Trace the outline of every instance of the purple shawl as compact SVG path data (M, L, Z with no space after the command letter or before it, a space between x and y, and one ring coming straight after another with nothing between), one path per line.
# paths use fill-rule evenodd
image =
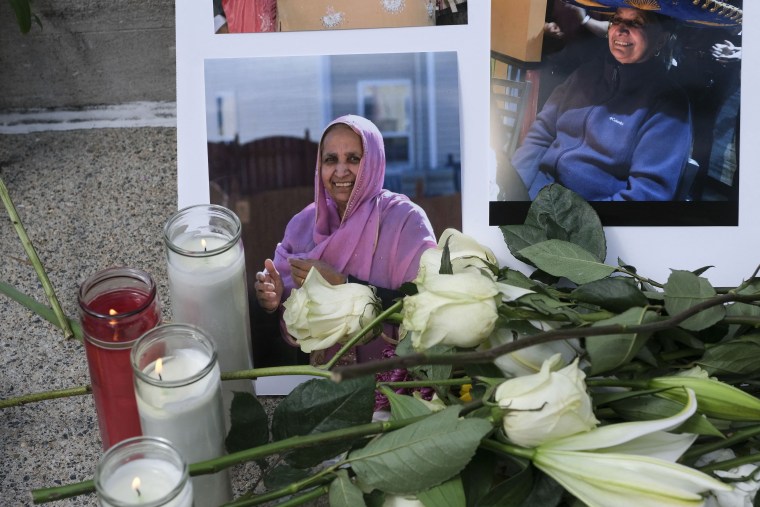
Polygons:
M420 256L425 250L436 246L436 241L429 221L424 211L405 196L382 189L385 173L385 153L382 135L371 121L357 115L346 115L334 120L325 130L338 122L347 125L362 138L363 154L355 184L342 221L338 214L337 207L324 187L320 174L322 139L320 143L315 174L315 201L293 217L286 227L283 240L276 247L274 264L282 277L285 289L282 300L287 299L294 286L288 261L291 257L323 260L344 274L351 275L372 285L396 290L405 282L413 280L417 274Z

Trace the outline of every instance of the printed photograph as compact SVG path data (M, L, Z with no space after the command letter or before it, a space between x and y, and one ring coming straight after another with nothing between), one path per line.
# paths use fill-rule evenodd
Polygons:
M490 223L496 225L522 222L531 200L545 186L556 182L578 193L597 209L605 225L738 225L740 80L742 48L742 0L681 2L665 0L492 0L491 85L491 126Z
M467 24L467 0L367 0L363 1L349 0L214 0L214 33L221 34L234 33L281 32L378 28L417 27L459 24Z
M310 359L281 337L279 318L271 320L257 299L254 276L264 270L266 259L274 259L278 248L298 250L297 242L309 243L316 223L337 205L335 220L343 221L352 234L331 241L333 248L359 251L366 246L352 244L358 238L374 236L355 229L348 217L353 213L365 212L364 203L380 194L380 239L367 256L373 266L387 266L386 274L376 275L393 287L405 261L398 254L416 240L407 236L408 225L417 220L426 237L438 238L445 228L462 228L460 100L457 57L455 52L410 53L207 59L205 63L206 124L210 201L234 210L242 222L254 343L253 352L257 367L305 363ZM337 132L347 135L354 170L337 181L322 179L336 159L343 160L343 151L331 147ZM303 218L305 207L328 210L317 218ZM370 216L354 222L366 228ZM291 283L299 283L296 274L286 274ZM325 230L334 231L336 224L324 223ZM344 209L351 198L355 211ZM386 208L406 212L384 214ZM325 155L318 160L321 140Z

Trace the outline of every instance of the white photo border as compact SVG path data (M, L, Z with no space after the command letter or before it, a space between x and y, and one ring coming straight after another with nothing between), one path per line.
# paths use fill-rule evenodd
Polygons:
M489 141L490 0L473 0L468 7L468 25L306 32L214 35L212 0L187 0L176 4L178 188L178 207L209 202L204 75L204 60L212 58L237 58L272 56L457 51L459 64L462 164L462 231L492 248L502 264L521 269L528 269L509 254L499 228L489 225ZM713 265L705 274L714 286L736 285L751 275L760 262L760 202L753 189L760 189L760 172L753 167L760 158L760 143L753 142L754 134L760 130L760 96L753 89L754 78L760 70L760 37L752 19L760 21L760 3L746 2L744 8L741 119L739 218L737 226L715 227L607 227L608 263L616 264L618 259L637 267L639 272L654 279L666 281L671 269L695 269ZM260 394L286 394L298 380L273 378L272 383L260 379L256 386Z

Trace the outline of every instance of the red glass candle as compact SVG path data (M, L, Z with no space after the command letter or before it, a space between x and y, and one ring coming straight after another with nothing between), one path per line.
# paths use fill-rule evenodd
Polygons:
M85 348L103 448L107 449L122 440L142 434L134 391L134 383L130 357L131 347L140 336L160 323L160 310L156 294L156 286L150 275L137 269L117 267L105 269L91 276L80 286L79 293L80 316L85 339Z

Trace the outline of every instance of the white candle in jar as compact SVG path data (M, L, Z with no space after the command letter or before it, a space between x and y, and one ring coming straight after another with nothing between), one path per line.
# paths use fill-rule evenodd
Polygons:
M162 437L172 442L189 464L221 456L226 453L224 446L225 428L222 403L220 374L218 364L200 378L193 379L206 369L211 361L210 355L200 350L178 348L144 367L142 373L151 379L150 383L140 376L136 377L136 398L143 434ZM200 475L192 478L197 505L220 505L233 499L228 471L224 470L210 475Z
M172 464L161 459L149 458L131 460L122 464L111 473L101 484L102 491L98 493L100 506L107 507L114 505L108 501L118 502L118 505L144 505L161 500L167 499L165 503L159 503L165 507L193 507L193 489L190 481L185 481L181 490L171 498L166 498L181 484L183 477L182 471Z
M250 326L245 261L242 243L238 240L232 247L218 253L214 253L229 243L229 239L220 235L184 233L172 239L172 244L182 251L198 253L207 252L209 256L194 256L181 254L171 248L168 249L168 277L171 296L173 318L175 322L196 325L214 341L221 371L243 370L252 368ZM253 384L251 380L224 381L223 395L226 429L229 430L229 413L234 391L254 393Z

